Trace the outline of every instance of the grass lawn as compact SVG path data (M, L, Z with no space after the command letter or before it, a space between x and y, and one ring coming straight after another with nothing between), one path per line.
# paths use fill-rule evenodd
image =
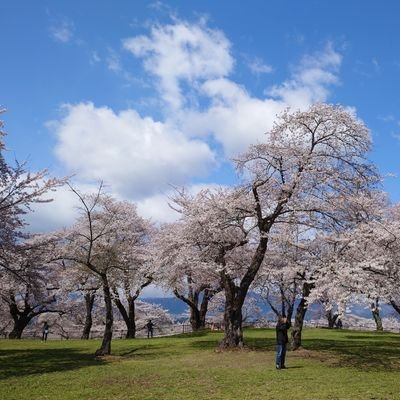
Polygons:
M276 370L274 366L274 331L265 329L250 329L245 331L247 349L240 351L216 352L217 341L223 336L219 333L210 333L154 339L114 340L111 356L100 359L94 358L93 353L99 345L99 341L49 341L45 343L35 340L0 340L0 400L72 399L149 400L252 399L302 399L309 400L338 399L383 400L400 399L400 335L396 334L313 329L305 330L303 336L304 349L287 354L287 370Z

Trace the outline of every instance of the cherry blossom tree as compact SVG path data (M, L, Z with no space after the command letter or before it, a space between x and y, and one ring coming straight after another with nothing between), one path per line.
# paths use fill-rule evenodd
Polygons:
M174 199L178 210L181 214L181 219L190 228L186 230L186 237L191 245L197 245L201 251L203 259L208 261L199 265L199 267L208 270L210 267L218 273L220 284L225 294L224 327L225 337L221 343L221 347L228 347L231 342L236 340L238 345L243 342L242 329L242 308L245 298L235 298L235 283L242 275L244 267L249 260L252 246L252 233L254 229L254 224L252 218L250 197L246 191L241 188L217 188L200 191L197 195L190 196L181 191Z
M193 234L193 228L189 222L183 219L179 222L161 225L155 244L158 250L157 262L159 265L159 271L157 278L161 284L168 289L172 289L175 296L189 306L190 312L190 323L193 331L204 329L206 324L206 317L209 303L213 296L221 290L219 279L214 260L207 255L207 245L198 240Z
M8 305L3 301L0 301L0 336L3 338L7 338L10 331L12 330L13 324L12 318L10 314Z
M157 304L153 304L142 300L137 300L137 322L138 330L142 330L147 329L146 325L149 319L154 323L154 327L156 331L156 335L162 335L164 329L167 329L173 325L174 321L171 315L161 305Z
M93 325L93 310L98 292L101 287L101 283L97 276L92 273L87 271L87 268L77 263L62 260L62 265L58 266L63 268L69 272L63 275L61 284L64 289L69 295L70 301L67 301L67 305L69 305L67 313L76 324L82 327L81 339L89 339L91 330Z
M100 356L110 354L113 323L113 297L119 284L132 273L132 269L138 259L143 256L143 247L140 243L143 232L143 227L137 227L141 222L138 216L134 205L125 201L118 201L109 196L102 193L102 186L100 186L98 193L94 195L84 195L72 188L80 200L81 204L81 214L74 226L60 235L62 245L61 252L58 258L84 267L88 273L92 273L101 283L105 308L105 329L101 346L95 353Z
M353 114L342 107L317 103L304 112L285 112L279 116L278 122L268 134L266 142L254 145L236 161L244 180L244 186L253 195L253 207L247 211L255 211L254 216L258 232L258 238L252 258L242 278L231 285L226 291L231 300L231 325L237 328L233 330L226 326L224 342L229 348L243 344L240 316L240 309L251 285L260 269L267 251L270 235L277 224L296 222L319 229L329 229L333 226L343 224L336 210L343 207L343 197L352 194L356 191L367 190L377 179L374 168L366 159L366 155L370 148L370 139L368 129Z
M261 296L277 317L283 316L287 318L290 324L293 314L296 300L300 294L299 290L302 285L302 275L304 268L300 261L303 250L299 244L301 237L299 227L295 223L278 226L270 236L270 240L269 247L260 270L254 282L253 287ZM306 235L306 231L303 235Z
M20 244L14 248L14 252L9 254L7 261L8 270L16 272L3 276L0 292L0 298L7 306L13 321L13 328L9 334L9 338L20 339L24 330L31 322L36 317L43 314L55 313L62 314L64 311L60 286L60 271L50 264L47 263L47 258L50 251L48 246L53 247L53 245L47 241L33 239Z
M219 273L226 298L224 321L225 326L222 347L243 346L242 317L242 308L248 292L263 263L270 264L265 258L271 237L281 224L296 224L314 229L313 236L319 231L329 231L347 225L343 217L345 210L344 198L367 191L377 182L378 178L373 167L365 158L370 146L369 132L363 123L348 111L339 106L317 104L305 112L283 113L274 128L268 134L266 143L254 145L235 162L243 178L243 184L229 193L223 191L205 192L193 199L182 198L178 202L185 220L192 224L194 236L205 246L206 252L213 255ZM303 295L297 315L301 325L306 311L306 301L313 284L303 277Z
M152 237L155 232L155 228L149 221L142 218L137 214L136 207L130 203L131 221L131 225L130 236L120 243L120 250L124 255L122 261L123 269L114 277L112 289L114 302L124 320L127 329L126 338L134 338L136 333L136 322L135 303L144 288L153 282L153 277L155 268L153 256L154 250L151 243Z
M124 293L121 295L118 290L114 285L113 289L114 293L113 299L115 304L124 320L126 326L127 332L125 337L128 339L131 338L135 338L136 334L136 301L140 295L141 291L152 282L152 278L150 276L144 283L135 289L132 290L132 287L129 280L125 282L127 283L123 289ZM124 303L124 300L126 302L126 306ZM125 300L122 297L125 296Z
M298 290L298 285L296 277L291 277L284 272L273 273L275 272L265 274L256 279L254 287L256 292L258 292L263 299L268 305L277 317L282 316L286 317L290 324L292 318Z
M326 249L324 256L324 260L318 272L318 288L313 295L317 296L329 292L331 297L339 301L347 302L354 299L369 306L378 331L383 329L379 309L382 302L390 303L393 296L398 290L398 217L397 206L392 207L388 205L387 196L380 191L370 192L368 196L347 199L347 203L351 205L353 218L349 215L346 219L354 223L346 230L325 237Z
M42 203L49 202L53 199L44 197L49 192L54 190L65 183L65 179L61 179L51 178L45 169L36 173L30 173L27 169L26 163L21 163L15 160L15 165L11 165L7 163L4 157L5 146L4 143L4 123L0 119L0 279L7 274L14 274L18 273L12 267L18 264L8 263L8 254L14 252L18 241L22 240L27 237L26 233L22 230L25 226L24 215L31 210L32 205L36 203ZM0 107L0 114L6 111Z

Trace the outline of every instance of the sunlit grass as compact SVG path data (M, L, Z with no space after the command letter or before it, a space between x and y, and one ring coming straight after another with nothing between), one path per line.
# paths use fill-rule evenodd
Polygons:
M0 400L38 399L163 399L167 400L216 399L291 399L321 400L326 399L399 399L400 361L400 335L316 329L304 331L304 349L288 353L287 362L289 369L278 371L274 369L274 330L252 329L246 331L247 348L242 351L217 352L217 342L222 336L218 333L211 333L155 339L114 340L111 356L99 360L92 355L100 343L96 341L49 341L45 343L29 340L16 341L0 340Z

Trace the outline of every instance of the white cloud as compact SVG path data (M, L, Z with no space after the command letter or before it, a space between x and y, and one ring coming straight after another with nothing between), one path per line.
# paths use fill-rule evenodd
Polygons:
M273 68L272 66L265 63L260 59L259 58L255 58L248 62L248 66L251 72L256 75L272 73L273 72Z
M93 65L102 61L101 58L96 51L93 51L91 55L89 63Z
M229 74L233 66L233 59L230 54L230 43L221 31L211 29L206 26L203 20L196 24L191 24L184 22L179 22L173 25L153 25L149 36L141 36L125 39L123 43L124 47L137 57L144 58L144 67L147 72L158 77L161 84L161 95L166 103L174 109L181 108L185 101L180 84L182 80L190 84L199 81L223 77Z
M173 222L179 219L180 214L169 205L173 205L172 199L175 193L174 189L170 188L170 189L162 193L140 200L136 202L137 206L138 212L142 217L151 219L156 222L163 223ZM192 194L196 194L205 189L211 189L222 186L210 183L208 184L194 184L185 186L185 192Z
M338 73L341 62L341 56L330 43L321 52L305 56L293 71L290 79L269 89L263 98L253 96L244 88L229 78L234 62L230 52L231 45L222 32L208 28L204 21L191 25L186 22L178 21L174 25L152 26L149 35L131 38L124 41L124 47L137 57L143 58L144 67L147 72L158 77L161 83L158 88L163 99L173 110L167 111L166 119L189 137L199 137L204 139L211 135L222 145L226 156L231 157L245 150L250 143L265 140L264 133L270 129L276 119L276 115L286 108L303 109L318 101L324 101L328 98L331 86L339 84ZM249 65L257 73L272 72L272 67L255 58ZM200 110L198 106L203 98L209 100L209 106Z
M166 290L163 288L159 286L152 284L150 284L150 285L144 288L140 295L140 299L152 298L167 297L174 297L174 294L170 291Z
M44 233L57 230L71 226L79 215L79 211L82 206L76 194L66 185L53 192L48 193L47 198L53 200L51 202L34 204L32 208L32 212L28 212L25 217L25 220L28 225L26 230L32 233ZM113 196L119 200L129 200L134 201L137 206L138 214L145 218L150 219L157 224L173 222L179 219L180 214L172 208L169 204L173 204L172 199L175 193L174 189L170 187L162 193L149 196L145 198L137 200L126 196L122 196L118 193L114 192L111 186L104 185L102 192ZM99 183L84 183L76 181L71 184L79 193L86 194L96 194L99 189ZM197 184L185 186L185 191L192 194L195 194L204 189L213 189L221 185L211 184Z
M71 172L82 178L90 180L103 180L117 192L138 199L161 192L171 184L181 185L194 176L202 176L214 162L214 155L206 143L185 137L182 133L166 123L158 122L149 117L142 118L135 110L128 110L117 113L106 107L97 108L91 103L81 103L81 104L65 106L67 114L61 121L52 123L48 126L55 131L58 141L55 151L57 156Z
M50 27L50 34L53 39L58 42L64 43L68 43L73 38L74 24L70 21L69 21L65 19L60 22Z
M315 54L305 56L300 63L294 70L292 78L279 85L274 86L266 92L267 94L280 99L286 103L290 107L303 109L313 103L320 101L326 101L329 95L329 86L339 84L338 72L342 59L341 55L335 51L332 45L328 44L323 51Z
M380 64L376 58L373 58L372 60L372 64L376 73L380 73L381 72L381 68Z
M168 203L170 202L169 196L166 192L162 194L158 194L138 201L137 204L137 208L138 212L142 217L147 218L159 223L165 223L172 222L176 221L179 217L179 213L178 213L170 207Z
M47 194L46 197L52 199L53 201L46 203L33 204L33 212L28 212L25 219L28 225L27 230L34 233L42 233L60 229L72 225L78 215L78 208L80 205L78 197L72 192L68 186L62 186L55 191ZM96 193L99 186L87 184L78 183L73 186L82 193Z
M244 88L229 80L221 79L206 82L202 87L203 93L212 99L210 107L202 112L194 110L185 110L176 117L181 130L196 136L212 134L218 142L222 144L226 156L233 157L246 150L249 144L265 140L265 134L272 126L277 114L285 108L285 104L280 101L269 99L261 99L251 96Z
M105 59L106 64L108 69L123 80L129 85L133 85L138 86L145 87L146 85L142 80L136 77L132 74L126 69L124 67L121 61L120 55L114 50L112 48L108 48L108 53ZM95 61L101 61L100 59Z
M377 117L381 120L387 123L391 123L396 121L396 120L395 116L391 114L386 114L388 115L384 115L379 117Z
M123 69L121 65L120 58L116 52L111 49L109 49L109 54L106 60L108 69L116 73L120 73Z
M144 68L149 74L158 78L154 83L154 89L158 91L164 106L164 120L157 121L150 117L143 117L134 109L116 112L107 107L96 107L92 102L65 106L66 114L62 119L49 125L57 137L56 155L78 179L103 180L112 187L112 191L123 197L138 201L138 210L143 216L152 217L158 221L173 221L176 217L168 206L167 196L170 183L178 186L189 183L193 177L202 175L215 165L215 154L207 143L216 142L221 145L225 157L233 157L246 150L249 144L265 140L265 133L272 127L278 113L288 107L304 109L317 101L327 101L332 85L339 84L338 73L342 58L329 43L321 52L305 56L293 70L289 79L270 88L262 98L254 96L238 83L229 78L234 62L230 52L231 45L222 32L208 28L204 21L192 25L186 22L179 21L171 25L153 25L148 36L139 36L123 40L124 47L137 57L143 59ZM110 51L108 61L109 68L119 74L125 74L117 54ZM260 72L268 72L268 66L258 60L254 68Z
M204 111L193 110L185 110L174 115L181 130L195 136L202 136L212 134L223 146L226 157L234 157L239 153L244 152L250 144L266 140L265 133L272 128L278 114L288 107L295 109L305 109L317 101L325 101L330 93L330 86L340 82L337 75L341 60L341 56L329 44L323 51L313 55L305 56L299 66L293 73L292 77L281 85L277 85L267 92L267 97L263 98L254 97L243 87L228 79L219 79L209 80L201 85L201 94L209 98L211 102L211 106Z

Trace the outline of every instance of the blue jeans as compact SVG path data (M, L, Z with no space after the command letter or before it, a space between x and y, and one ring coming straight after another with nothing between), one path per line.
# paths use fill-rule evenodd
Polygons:
M286 347L286 343L282 344L278 344L276 348L276 364L277 368L281 368L285 366Z

